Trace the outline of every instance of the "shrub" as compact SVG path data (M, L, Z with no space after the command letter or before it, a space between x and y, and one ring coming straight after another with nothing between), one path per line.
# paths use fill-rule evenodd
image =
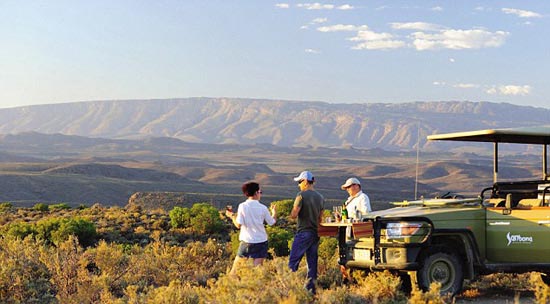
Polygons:
M190 225L190 221L191 215L189 208L175 207L169 212L170 220L170 224L171 224L173 228L184 228L189 226Z
M269 248L273 248L276 255L279 256L289 256L289 247L288 242L293 238L293 234L285 229L279 227L273 226L268 226L266 229L268 236L268 242Z
M28 223L22 222L18 222L14 223L10 223L5 233L5 235L11 236L20 240L25 239L28 235L34 236L38 233L37 232L34 226L34 225Z
M42 220L36 223L36 236L40 239L44 240L49 243L58 244L67 240L71 234L76 236L80 244L84 246L89 246L95 243L97 235L96 229L94 224L87 220L79 218L53 218Z
M219 233L224 226L224 224L217 209L211 205L207 203L200 203L198 204L194 204L191 209L191 218L190 222L192 230L200 234Z
M4 203L0 203L0 213L6 212L12 209L13 205L9 202L2 202Z
M168 286L162 286L149 291L146 296L137 293L137 286L133 285L128 287L125 292L128 298L128 303L163 303L168 304L172 303L193 304L197 304L201 303L197 288L192 287L188 282L183 283L178 280L175 280L170 282Z
M545 277L545 274L541 274L534 272L533 271L530 275L529 281L532 286L536 300L536 303L549 303L550 301L550 287L542 280L541 275Z
M329 237L322 237L320 238L319 249L319 258L327 260L329 260L333 258L337 252L338 242L337 238Z
M272 202L271 204L276 206L275 207L277 212L277 217L280 218L284 218L289 216L292 210L293 206L294 200L290 199L285 199L287 200L281 200Z
M60 204L55 204L49 205L49 210L62 210L71 209L71 207L66 203L58 203Z
M50 275L47 268L40 260L38 247L42 245L29 238L23 240L10 237L0 238L0 275L0 303L56 303L54 296L55 292L54 287L50 281Z
M414 285L410 295L409 303L426 303L441 304L450 303L452 297L449 295L443 297L440 293L441 284L437 282L433 282L430 286L428 291L424 292L422 290L418 289L416 285Z
M364 298L368 303L393 303L400 299L402 300L406 299L404 293L400 290L401 280L398 276L392 275L388 270L380 272L370 272L366 277L362 277L354 272L353 278L357 280L358 284L353 289L354 292ZM424 303L437 303L435 302L421 302Z
M266 261L260 266L254 267L249 263L243 263L243 266L237 269L236 275L224 275L217 279L209 281L208 287L199 289L200 298L206 303L311 303L313 299L309 292L304 288L305 268L300 269L296 272L292 272L287 265L287 258L274 258L276 259Z
M97 234L95 226L93 223L87 220L79 218L73 218L69 219L62 219L59 226L57 230L52 233L51 238L52 242L57 244L68 239L71 234L77 237L79 242L82 246L89 246L94 244L96 240Z
M177 228L190 228L195 232L201 234L216 233L220 232L224 226L217 209L208 203L198 203L193 205L190 209L188 208L174 207L169 213L172 227Z
M48 211L49 209L48 205L44 203L38 203L33 206L33 210L39 211L42 212Z

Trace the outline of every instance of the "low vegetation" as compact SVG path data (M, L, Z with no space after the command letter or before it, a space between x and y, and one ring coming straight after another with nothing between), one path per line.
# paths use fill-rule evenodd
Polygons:
M319 264L318 293L314 297L304 289L306 266L304 260L298 272L292 273L287 266L289 249L292 241L295 223L287 217L292 203L286 200L275 202L281 217L276 226L268 228L271 258L258 268L247 263L233 275L228 274L238 241L238 232L227 218L211 205L205 203L197 204L190 208L175 208L168 212L161 210L143 210L140 206L106 207L97 204L87 208L67 208L62 205L37 205L31 208L15 208L9 203L0 203L0 303L447 303L453 300L439 295L439 286L434 284L428 292L422 292L414 288L409 294L403 291L401 279L389 272L367 273L354 271L354 283L344 285L337 263L337 244L335 238L322 238L319 249ZM537 273L522 275L494 275L468 285L459 297L470 300L483 295L489 290L505 291L510 289L529 294L540 304L550 300L550 290Z

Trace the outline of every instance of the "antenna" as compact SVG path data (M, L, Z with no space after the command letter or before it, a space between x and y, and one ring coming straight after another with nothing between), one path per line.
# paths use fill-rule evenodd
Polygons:
M419 156L420 136L420 124L418 120L417 123L417 135L416 154L416 168L415 181L415 185L414 194L415 200L417 200L418 184L419 164Z

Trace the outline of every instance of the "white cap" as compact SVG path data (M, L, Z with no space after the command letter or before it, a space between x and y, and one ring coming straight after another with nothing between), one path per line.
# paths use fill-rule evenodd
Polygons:
M294 177L294 181L299 181L304 180L313 181L314 179L314 178L313 174L309 171L303 171L298 175L300 176Z
M345 183L341 187L342 190L344 190L348 187L354 184L361 185L360 181L356 178L355 178L351 177L353 178L348 178Z

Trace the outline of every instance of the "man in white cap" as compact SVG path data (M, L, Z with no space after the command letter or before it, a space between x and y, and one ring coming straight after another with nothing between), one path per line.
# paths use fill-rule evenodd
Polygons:
M348 212L348 217L354 219L359 219L364 214L370 213L372 211L369 198L366 194L362 192L361 183L356 177L352 177L347 179L345 183L341 187L341 189L347 191L349 196L344 204Z
M369 197L364 193L362 192L361 183L356 177L352 177L347 179L345 183L341 187L341 189L347 191L349 196L344 205L348 212L348 218L360 220L363 214L366 214L372 211L371 209ZM344 265L340 265L340 270L342 274L343 278L343 282L346 283L351 281L351 277ZM346 236L351 236L351 227L347 227Z
M314 189L314 175L309 171L304 171L300 173L301 174L293 179L297 182L300 190L295 199L291 213L292 218L297 218L297 227L289 258L289 268L293 271L297 271L301 259L305 254L308 268L306 288L314 294L316 293L315 283L317 278L319 238L318 233L318 227L321 221L324 207L324 199L322 195Z

